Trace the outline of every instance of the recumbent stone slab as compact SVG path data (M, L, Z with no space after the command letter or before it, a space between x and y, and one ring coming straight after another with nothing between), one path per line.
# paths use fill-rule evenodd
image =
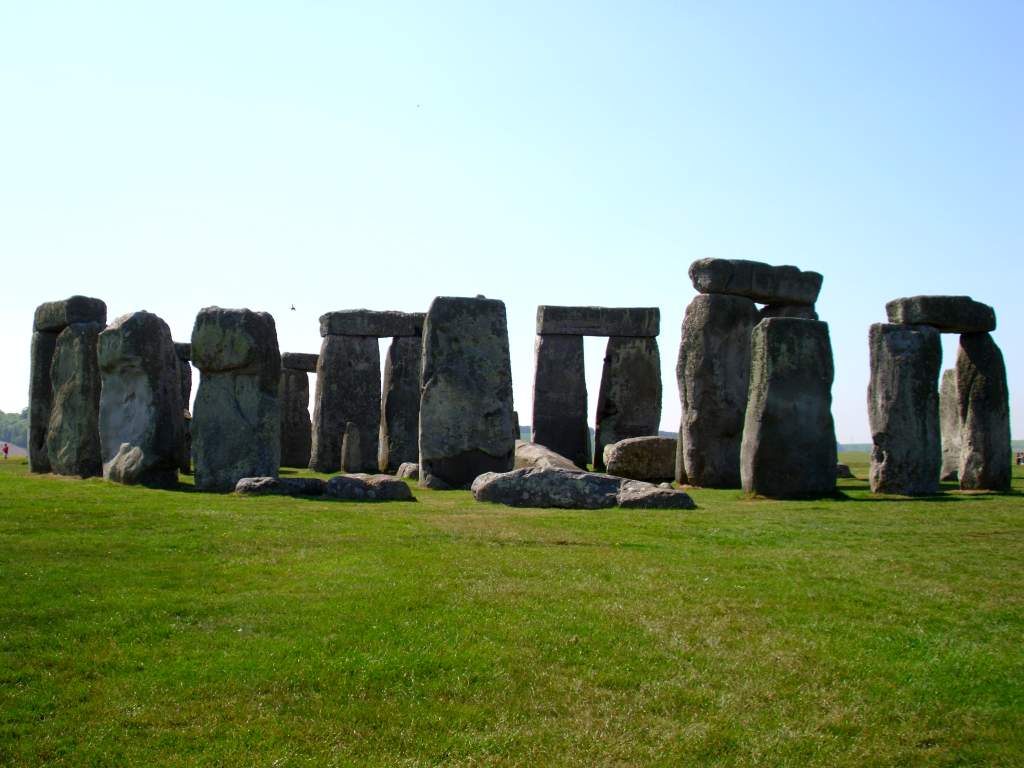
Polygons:
M820 273L801 270L794 266L775 266L753 261L709 258L694 261L689 268L689 275L695 289L704 294L725 294L743 296L763 304L791 304L814 305L819 294L823 278Z
M1001 351L988 333L961 334L956 366L957 391L961 429L959 475L960 487L964 490L984 490L1006 492L1010 490L1012 468L1009 417L1009 397L1005 365Z
M660 309L656 307L624 308L615 308L588 306L568 306L540 305L537 311L537 335L599 336L644 337L655 337L659 335L660 325Z
M885 304L889 322L897 324L925 324L930 325L944 332L965 333L983 333L995 330L996 322L994 309L990 306L974 300L968 296L916 296L896 299Z
M422 339L418 336L394 337L385 356L381 402L382 415L377 468L382 472L394 473L404 462L418 462L419 453L418 438L420 398L420 379L422 363Z
M102 464L99 434L99 406L101 382L97 359L98 334L104 329L100 323L87 322L70 324L58 335L51 365L50 379L52 384L53 398L46 438L46 448L51 470L55 474L86 477L102 475Z
M532 442L545 447L569 459L579 468L585 468L590 460L590 434L587 419L587 393L585 377L583 337L579 335L537 335L535 345L535 374L533 391Z
M353 309L326 313L320 317L320 333L322 337L333 335L362 336L380 338L402 336L421 336L425 317L424 313L410 313L394 311L377 311L361 309Z
M547 468L525 468L503 473L486 473L476 478L472 485L474 500L518 507L582 509L604 509L616 506L644 509L693 509L696 505L686 492L656 486L648 483L584 471Z
M336 472L341 467L342 443L347 423L352 422L359 432L359 454L352 457L353 465L348 471L377 471L378 447L381 413L381 377L379 345L376 337L328 335L323 340L318 361L310 468L320 472Z
M658 344L655 338L613 337L608 340L598 399L597 408L593 467L599 471L604 469L604 446L627 438L657 434L661 416L662 387Z
M942 461L940 472L940 481L958 480L960 456L961 423L957 390L956 368L951 368L943 371L939 392L939 413Z
M514 469L529 468L554 468L572 470L580 469L572 461L542 445L535 443L517 440L515 444L515 458Z
M607 474L645 482L669 482L674 478L677 449L677 439L658 436L642 436L622 440L605 446L603 457Z

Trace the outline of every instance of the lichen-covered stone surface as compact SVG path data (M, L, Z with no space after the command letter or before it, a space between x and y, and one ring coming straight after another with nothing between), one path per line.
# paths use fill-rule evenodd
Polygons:
M420 378L422 362L422 338L417 336L394 337L385 356L381 401L382 419L380 429L380 440L377 466L380 471L394 473L404 462L418 462L419 450L418 439L420 396Z
M1010 488L1012 470L1009 416L1009 397L1005 365L1001 351L988 333L961 334L956 365L956 385L961 426L959 477L961 489L1007 492Z
M100 323L87 322L69 325L58 335L51 364L50 377L53 394L46 440L46 448L51 471L56 474L87 477L102 475L102 463L99 434L99 406L101 383L97 359L98 335L104 329Z
M478 477L471 486L475 500L518 507L585 509L603 509L617 506L656 509L691 509L696 506L686 492L656 486L652 484L598 473L550 468L523 468L504 473L487 473Z
M101 299L76 295L63 300L43 303L37 307L34 317L34 331L41 331L60 332L69 325L83 323L96 323L102 325L106 323L107 311L106 305Z
M585 377L583 337L579 335L537 335L535 345L535 374L533 392L532 441L568 458L579 468L585 468L590 460L590 438L587 409L588 400Z
M593 463L594 470L604 471L604 446L627 438L657 434L661 416L662 388L659 350L656 338L626 337L610 337L607 345L597 405Z
M886 304L886 311L889 322L895 324L926 324L948 333L983 333L995 330L996 320L994 309L990 306L974 300L968 296L957 296L925 295L895 299Z
M630 479L655 483L669 481L674 478L677 447L677 439L658 436L645 436L625 439L606 446L604 453L605 470L608 474Z
M324 480L316 478L251 477L240 479L236 485L235 492L241 495L283 495L296 497L301 496L324 496L326 485Z
M407 483L388 475L357 473L336 476L329 479L326 484L325 495L330 498L346 500L379 502L386 501L416 501Z
M709 258L694 261L689 268L689 275L695 289L702 294L725 294L742 296L763 304L815 305L824 278L820 273L801 270L794 266L775 266L753 261Z

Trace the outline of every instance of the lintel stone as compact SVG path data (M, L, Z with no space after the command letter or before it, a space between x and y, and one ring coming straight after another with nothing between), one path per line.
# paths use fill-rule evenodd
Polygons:
M315 353L298 353L286 352L282 354L282 368L290 370L302 371L315 374L319 355Z
M325 337L331 335L356 336L364 336L382 338L388 337L421 336L426 313L410 313L394 311L377 311L362 309L353 309L329 312L320 317L320 336Z
M656 307L613 308L589 306L567 306L539 305L537 312L537 334L544 335L606 336L629 337L658 337L660 330L660 310Z
M79 295L75 295L63 300L43 303L37 307L34 317L34 330L59 332L69 325L77 323L96 323L106 325L107 307L102 300Z
M974 300L968 296L916 296L896 299L886 303L886 310L889 322L895 324L923 324L932 326L943 332L952 333L987 333L996 329L996 319L994 309L990 306Z

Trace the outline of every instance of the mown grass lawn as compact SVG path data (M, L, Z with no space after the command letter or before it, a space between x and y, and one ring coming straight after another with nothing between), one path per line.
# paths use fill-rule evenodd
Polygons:
M1024 476L1017 474L1012 496L945 494L929 500L873 499L862 480L841 481L841 499L796 503L744 499L739 492L695 490L696 512L521 510L474 503L468 493L416 491L417 504L368 504L202 494L189 487L167 492L29 474L23 461L0 463L0 765L259 765L719 765L723 766L1024 765ZM863 456L847 456L859 478L867 473Z

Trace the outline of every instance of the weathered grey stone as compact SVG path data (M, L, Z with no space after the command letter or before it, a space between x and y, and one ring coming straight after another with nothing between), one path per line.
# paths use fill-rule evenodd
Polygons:
M413 495L407 483L388 475L359 474L333 476L327 481L325 495L334 499L365 501L415 501Z
M849 466L842 463L837 463L836 468L836 475L837 479L852 479L854 476Z
M43 303L36 308L34 319L34 331L41 331L60 332L69 325L83 323L96 323L102 325L106 324L106 305L102 300L78 295L63 300Z
M685 468L684 453L682 449L683 431L681 426L677 436L677 447L675 461L675 471L674 478L675 482L681 485L688 484L688 477Z
M744 297L715 294L702 294L695 297L687 308L684 318L676 372L681 402L681 421L679 449L686 481L692 485L716 488L740 488L740 453L750 369L750 334L759 317L753 300Z
M50 373L53 397L46 439L46 448L51 470L55 474L87 477L102 475L102 465L98 422L101 382L97 359L97 338L103 327L100 323L87 322L68 325L57 337Z
M425 317L423 313L409 313L393 311L376 311L361 309L353 309L326 313L320 317L320 333L323 338L330 335L361 336L379 338L405 336L421 336Z
M418 480L419 476L419 464L414 462L403 462L398 468L396 475L399 479Z
M784 317L816 320L820 319L813 305L787 304L768 304L760 309L758 313L758 321L762 319L773 317Z
M379 345L375 337L328 335L323 340L317 367L317 374L310 467L318 472L335 472L340 468L342 443L346 424L352 421L359 431L360 452L358 460L354 460L353 470L376 470L381 413L381 378Z
M868 390L868 411L873 443L869 475L871 492L913 496L934 494L938 491L939 471L941 463L937 385L942 355L940 335L933 327L921 325L898 325L878 323L871 325L869 335L870 363L870 380Z
M320 496L324 495L326 484L324 480L316 478L251 477L240 479L236 485L235 492L242 495L281 495L297 497L302 496Z
M580 469L572 461L540 444L517 440L515 444L515 453L514 468L552 468L574 470Z
M420 447L421 485L437 487L433 477L452 487L466 487L483 472L510 470L514 463L513 406L511 370L505 305L501 301L481 298L438 297L433 301L427 314L423 337L423 363L419 439Z
M625 439L605 446L603 457L607 474L640 481L655 482L671 481L674 476L677 451L677 439L658 436L644 436Z
M1005 365L1001 351L989 334L985 333L961 334L956 366L956 383L961 429L959 476L961 490L1010 491L1012 467L1009 416L1009 398Z
M801 270L793 266L772 266L761 262L710 258L694 261L689 268L689 275L697 292L708 294L713 293L743 296L763 304L792 304L815 305L823 279L820 273Z
M181 462L184 426L180 364L168 325L155 314L139 311L116 318L98 337L98 362L102 384L99 408L99 430L103 476L109 481L166 488L176 486Z
M174 342L175 353L178 360L185 362L189 362L192 356L190 343L180 342Z
M660 421L662 396L660 361L657 340L653 338L629 338L612 336L608 341L598 399L593 465L596 471L604 470L604 446L626 438L657 434Z
M180 390L182 409L181 419L182 423L181 442L179 448L179 471L186 474L191 473L191 393L192 385L191 348L190 344L175 343L176 359ZM182 357L182 347L188 348L186 357Z
M418 437L420 394L420 378L422 363L422 340L420 336L394 337L385 356L381 402L382 419L381 423L378 459L378 469L383 472L394 472L402 463L419 461Z
M658 337L660 328L660 309L656 307L630 308L614 308L587 306L567 306L539 305L537 313L537 335L649 337Z
M311 353L294 353L286 352L282 354L282 367L289 370L311 373L316 372L319 355Z
M277 476L280 463L280 414L279 395L281 362L274 319L268 313L209 307L198 312L192 335L193 362L201 373L192 422L192 450L195 467L195 485L199 490L233 491L239 479L246 477Z
M834 372L832 354L827 324L819 321L785 318L771 318L760 321L751 333L751 373L741 450L741 479L745 492L776 498L797 498L829 495L835 491L837 452L831 406L831 388Z
M50 374L58 333L43 331L36 331L32 334L30 368L28 450L30 471L36 473L47 473L51 470L46 442L52 408L53 390Z
M632 480L626 480L621 485L617 497L617 505L623 508L646 509L695 509L696 505L692 498L683 491L653 485L649 483Z
M583 337L578 335L537 335L535 345L535 375L533 391L532 441L568 458L578 467L585 468L589 462L589 428L587 420L587 393L585 377Z
M358 428L354 422L347 422L345 428L342 441L341 454L340 471L347 473L358 473L361 468L361 463L362 457L361 453L359 433Z
M192 474L191 453L191 446L192 442L191 435L191 431L192 417L190 411L183 411L183 440L180 457L179 472L186 474Z
M930 325L944 332L963 333L981 333L993 331L996 327L996 319L994 309L990 306L974 300L968 296L916 296L896 299L885 304L889 322L896 324L923 324Z
M289 467L309 467L311 453L312 431L309 409L309 384L307 372L303 369L282 367L279 392L281 423L281 465Z
M617 503L617 496L622 480L611 476L577 470L526 468L501 473L489 472L479 476L474 480L471 490L476 501L495 503L518 507L585 509L596 509L614 507Z
M942 460L940 472L940 481L952 481L958 479L960 455L961 426L955 367L944 371L942 375L939 394L939 414Z

